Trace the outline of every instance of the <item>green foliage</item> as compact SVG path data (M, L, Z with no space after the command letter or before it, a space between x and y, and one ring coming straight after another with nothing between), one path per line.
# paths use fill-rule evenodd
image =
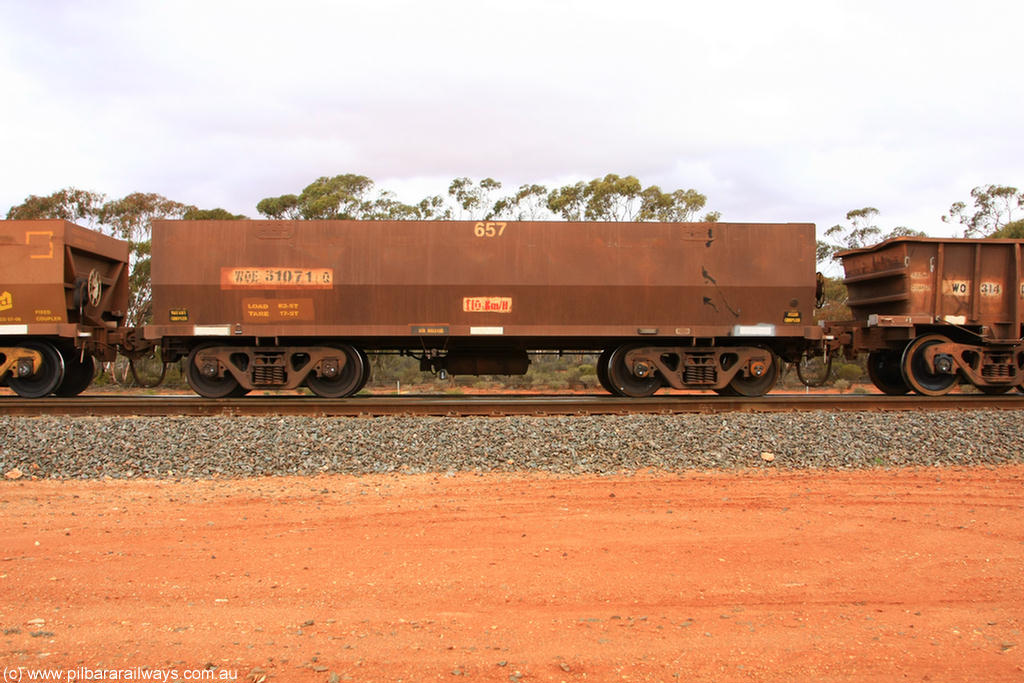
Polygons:
M587 184L585 194L587 198L584 215L587 220L630 221L635 220L639 214L640 198L643 191L640 181L633 176L621 177L615 174L608 174L602 179L594 179Z
M374 182L366 176L351 174L344 174L331 177L321 177L306 186L299 195L289 194L264 198L257 203L257 211L263 216L273 219L303 219L307 220L324 219L364 220L427 220L447 218L450 213L439 196L428 197L417 204L411 205L400 202L392 192L382 191L373 197Z
M639 180L633 176L621 177L615 174L608 174L603 178L594 179L588 183L580 182L552 190L548 196L547 206L551 212L567 221L589 220L599 221L694 221L706 204L707 197L692 189L665 193L657 186L643 187ZM711 223L720 219L720 212L708 212L701 219Z
M256 207L261 215L275 219L437 220L457 218L464 220L486 220L497 218L512 220L548 220L552 219L606 221L718 221L721 213L713 211L700 215L707 202L706 196L692 189L663 192L657 185L644 188L636 177L611 174L585 182L580 182L549 190L544 185L524 184L511 194L494 199L494 195L502 188L502 183L492 178L475 181L468 177L455 178L449 185L446 196L433 195L413 204L401 203L392 192L383 191L373 196L373 181L362 175L345 174L332 177L321 177L298 193L260 199Z
M165 218L177 219L208 214L213 217L236 217L222 209L203 211L193 206L174 201L155 193L132 193L120 198L107 201L104 194L72 188L66 188L44 197L30 195L22 204L12 207L7 214L7 219L29 219L52 218L67 220L92 227L128 241L130 246L131 273L129 278L131 301L127 316L128 324L134 327L148 321L151 305L150 270L149 265L151 224L153 220Z
M990 185L974 187L970 193L973 200L973 208L969 208L965 202L956 202L952 204L948 213L941 218L948 223L958 222L965 227L963 237L979 237L992 236L1007 226L1015 222L1015 214L1024 209L1024 194L1014 186Z
M468 375L451 376L443 381L432 373L420 371L418 360L404 356L370 354L372 372L369 386L376 392L394 391L399 383L403 389L426 391L443 391L455 387L500 391L529 389L538 391L551 390L566 390L591 391L600 386L595 371L596 357L585 354L548 354L534 355L526 375L486 375L482 376Z
M151 318L152 298L150 277L151 226L154 219L181 219L190 211L198 211L196 207L174 201L155 193L132 193L120 199L108 201L100 207L97 216L99 223L109 228L115 236L128 240L130 246L132 267L129 280L131 299L127 316L129 325L134 326L143 324Z
M318 178L297 194L285 194L260 200L256 208L261 215L273 219L443 220L458 215L467 219L486 219L499 216L515 220L551 219L607 221L693 221L704 208L707 198L693 189L664 192L657 186L644 187L636 177L612 174L550 190L538 184L524 184L509 196L491 199L503 184L489 177L476 182L465 176L452 180L446 197L434 194L414 204L405 204L389 191L374 192L374 181L366 176L351 173ZM133 299L127 317L130 325L141 325L149 319L151 304L149 261L151 224L154 219L223 220L246 218L221 208L205 209L175 201L158 194L138 192L108 201L104 194L72 188L66 188L45 196L30 195L23 203L9 209L7 219L57 218L91 226L130 242L131 262L130 284ZM708 211L701 220L718 221L720 213Z
M46 196L29 195L22 204L10 208L6 215L7 220L50 219L60 219L76 223L84 223L91 226L95 222L97 214L105 198L102 194L68 187Z
M815 320L834 321L852 320L852 314L847 304L848 296L847 288L840 277L825 277L824 281L823 296L824 302L822 306L815 311Z
M455 201L464 219L478 219L487 220L494 217L495 213L494 204L490 202L490 194L501 188L501 183L491 178L485 178L478 183L474 183L469 177L461 177L453 180L449 186L448 193Z
M129 240L132 244L149 240L152 220L168 218L175 219L183 218L188 211L198 209L192 206L168 199L156 193L132 193L120 199L108 201L99 208L98 217L100 223L111 228L114 235Z
M199 209L191 206L181 217L185 220L240 220L248 218L244 215L238 214L233 214L223 208L205 209Z
M911 236L926 236L923 232L902 226L894 228L887 233L875 224L880 211L872 206L849 211L846 215L848 225L836 224L824 232L825 239L816 242L816 259L819 264L832 260L837 260L837 254L845 250L862 248L891 238Z
M842 380L852 383L856 380L860 379L864 374L864 370L856 363L842 363L836 362L833 368L833 372L835 376Z
M352 220L360 218L365 211L367 202L365 196L372 188L374 184L372 180L365 176L353 174L342 174L330 178L326 177L319 178L304 188L298 199L303 219L348 219Z
M586 202L586 184L581 182L572 185L568 185L552 190L548 196L547 207L555 214L567 221L579 221L583 219Z
M849 225L836 224L825 231L826 241L819 241L817 245L817 253L820 262L826 258L835 259L837 253L843 250L861 248L877 241L883 230L873 224L879 212L875 207L865 207L860 209L850 211L845 215Z
M259 201L256 206L258 212L267 218L283 220L288 219L300 219L303 217L299 206L299 196L292 194L287 194L276 197L271 197L265 198Z
M534 221L550 218L552 215L547 205L549 192L545 186L534 184L524 184L512 195L502 198L495 202L492 213L494 218L505 218L518 221Z
M707 200L706 196L693 189L684 190L680 189L670 193L663 193L659 187L653 185L642 191L642 204L639 216L639 220L670 222L689 222L695 220L706 204ZM707 212L703 217L703 222L717 222L720 217L720 212Z
M1011 222L989 235L990 238L1024 239L1024 219Z
M415 214L414 218L418 220L443 220L451 217L451 212L445 205L444 198L438 194L425 198L415 205Z

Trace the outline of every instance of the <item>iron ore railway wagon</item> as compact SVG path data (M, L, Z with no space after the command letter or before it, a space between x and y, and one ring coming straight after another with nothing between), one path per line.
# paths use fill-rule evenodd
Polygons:
M828 330L849 357L868 352L867 370L874 384L886 394L914 393L935 396L950 392L960 381L972 384L984 393L997 394L1016 388L1024 390L1024 345L1022 341L1024 310L1024 287L1021 240L898 238L870 247L841 253L853 321L828 324Z
M1024 385L1024 352L1021 345L1022 289L1020 241L901 239L842 254L854 320L814 325L812 313L822 289L816 272L813 224L664 223L253 221L237 221L154 221L152 240L152 322L139 329L126 327L128 250L125 243L61 221L5 221L0 225L0 379L22 396L75 395L88 386L94 359L110 360L119 352L132 357L159 347L165 363L185 360L185 373L195 392L210 398L240 396L251 390L306 387L323 397L353 396L369 379L368 353L398 353L417 358L423 370L459 375L524 374L532 352L590 352L598 354L597 378L611 394L645 397L663 387L708 389L722 394L763 395L775 385L781 366L809 355L868 352L869 376L886 393L942 394L964 380L991 394Z
M6 384L22 397L36 398L49 395L72 396L79 394L91 383L95 370L94 358L105 361L114 361L118 348L126 345L124 320L129 302L128 243L61 220L32 220L28 221L0 221L0 385Z
M255 221L155 221L153 228L153 320L144 337L161 347L166 360L188 357L187 372L192 388L207 397L232 396L257 388L291 388L305 385L322 397L354 395L368 379L367 352L395 351L417 358L423 369L453 374L525 374L531 350L600 352L598 375L606 390L623 396L646 397L665 385L760 396L775 384L781 361L799 358L808 341L822 335L811 321L816 295L814 225L696 224L656 223Z

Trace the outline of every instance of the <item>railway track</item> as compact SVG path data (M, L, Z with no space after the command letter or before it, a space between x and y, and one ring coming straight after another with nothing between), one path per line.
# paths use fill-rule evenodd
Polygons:
M695 395L653 397L646 399L628 399L597 395L527 395L450 396L444 395L372 396L350 399L325 399L303 396L270 396L212 400L186 395L124 395L84 396L68 399L52 398L27 400L12 396L0 396L0 415L15 416L62 415L79 416L231 416L299 415L316 416L362 416L405 415L438 416L581 415L664 414L751 412L858 411L1024 410L1024 395L1015 394L1000 396L959 394L927 398L915 396L774 394L759 398L749 398Z

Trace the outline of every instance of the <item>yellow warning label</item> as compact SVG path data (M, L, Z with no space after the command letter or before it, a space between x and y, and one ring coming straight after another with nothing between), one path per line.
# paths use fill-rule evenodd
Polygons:
M13 298L10 292L6 291L0 293L0 311L9 310L13 307Z
M63 317L59 312L55 313L49 309L35 309L34 312L36 322L63 322Z
M783 322L787 324L795 324L800 323L802 319L801 314L799 310L790 310L785 313L784 317Z
M25 236L27 245L43 250L29 255L29 259L52 259L54 255L53 241L54 233L51 231L26 231Z

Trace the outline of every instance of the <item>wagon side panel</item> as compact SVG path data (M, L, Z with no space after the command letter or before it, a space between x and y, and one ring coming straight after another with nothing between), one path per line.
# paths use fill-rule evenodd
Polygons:
M683 336L709 332L728 334L738 326L776 326L778 334L801 335L810 320L814 301L814 252L813 225L681 224L277 221L167 222L154 225L154 334L187 333L191 326L229 328L232 334L265 336L295 334L389 337L439 333L457 337L491 332L526 338L634 336L642 331L659 336Z

